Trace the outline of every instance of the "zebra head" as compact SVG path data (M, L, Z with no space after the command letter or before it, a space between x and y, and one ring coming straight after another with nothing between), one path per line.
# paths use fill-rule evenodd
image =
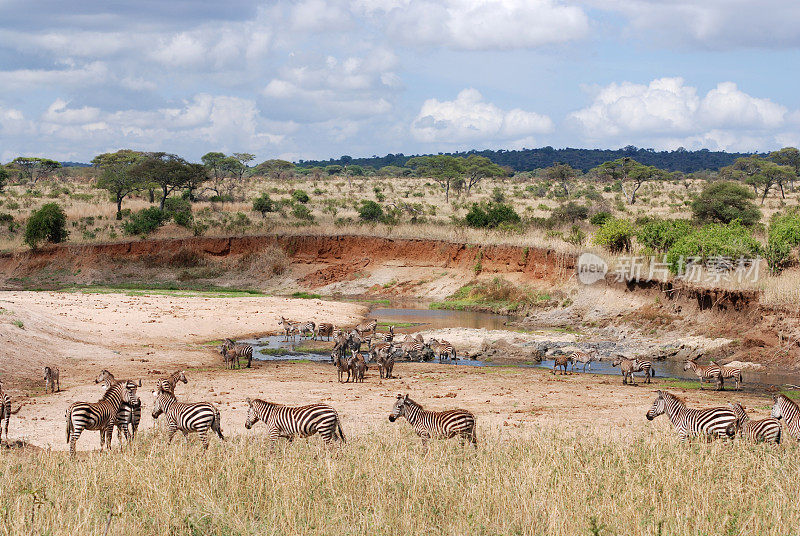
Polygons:
M686 359L688 360L685 360L683 370L686 371L692 368L693 365L696 365L696 362L690 359Z
M773 395L773 401L774 403L772 407L771 414L772 418L781 419L783 415L781 404L781 397L784 395Z
M246 401L249 407L245 424L245 428L249 430L253 425L259 421L259 415L254 405L253 400L247 397Z
M174 395L168 391L165 391L160 384L152 392L154 400L152 414L153 419L157 419L165 410L165 403L167 400L167 395L174 398Z
M180 371L178 375L178 381L182 382L187 385L188 381L185 375L185 371Z
M658 390L656 392L658 395L649 411L646 413L646 417L648 420L652 420L656 417L666 412L666 402L662 391Z
M137 393L137 389L141 384L140 380L138 384L130 380L123 383L124 387L122 397L123 402L134 408L141 406L141 401Z
M613 367L619 366L622 362L622 358L618 356L613 360L612 364L612 368Z
M113 375L108 370L104 369L101 372L95 380L95 383L113 382L115 379Z
M51 375L51 370L49 366L45 366L43 372L44 376L44 380L47 380Z
M398 418L404 415L406 403L408 402L408 394L404 395L398 393L397 399L388 418L390 422L394 422Z

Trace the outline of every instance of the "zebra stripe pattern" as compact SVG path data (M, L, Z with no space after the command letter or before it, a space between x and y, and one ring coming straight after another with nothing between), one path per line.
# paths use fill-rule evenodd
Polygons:
M570 362L570 356L566 354L562 354L554 356L554 360L552 374L555 375L557 370L561 370L563 375L567 374L567 368Z
M422 342L414 340L403 342L400 346L400 350L403 356L408 360L412 360L414 355L419 356L418 360L420 361L424 360L424 353L428 346Z
M189 383L185 375L185 371L176 371L166 378L162 378L158 380L158 385L162 390L167 391L174 394L174 389L178 382Z
M583 371L585 374L587 366L591 371L591 365L592 361L596 361L597 359L594 352L590 352L574 351L569 355L569 359L572 363L572 371L574 372L575 368L578 363L583 363Z
M684 371L691 369L697 375L700 380L700 387L702 390L704 380L708 380L710 382L712 379L716 381L717 385L717 390L724 390L724 381L721 368L717 365L713 364L706 366L698 365L695 360L686 360L684 366Z
M56 390L60 392L60 386L59 371L57 367L44 366L44 367L45 395L49 389L51 393L55 392ZM57 389L55 388L57 385Z
M318 433L326 444L334 440L346 441L338 414L335 409L325 404L319 403L302 406L287 406L258 399L253 400L246 398L249 406L245 427L249 429L260 420L266 425L269 438L273 443L282 437L292 440L296 437L306 438Z
M719 365L713 361L709 361L711 365L719 366L723 380L729 379L733 379L736 383L736 390L740 390L740 386L742 382L742 368L728 365Z
M449 360L456 360L456 351L452 344L445 340L439 341L435 339L429 339L429 345L435 356L440 362L445 358Z
M633 372L644 372L646 377L645 383L651 383L651 378L656 374L652 366L652 362L648 360L643 360L636 357L633 361Z
M216 432L220 439L224 440L221 426L220 413L218 409L210 403L203 402L193 403L184 403L178 402L173 393L163 390L159 385L153 393L155 400L152 415L155 420L163 413L166 417L168 430L168 444L171 442L176 432L180 431L186 436L191 432L196 432L199 436L204 449L208 449L209 439L208 434L209 430Z
M314 338L326 336L330 340L332 335L334 331L334 325L330 323L318 323L317 330Z
M668 392L658 390L658 395L650 409L646 414L647 420L652 420L662 414L666 414L678 433L680 439L685 440L693 436L699 436L708 438L725 437L732 437L735 432L736 415L731 409L725 408L693 409L687 408L683 400Z
M369 319L363 323L357 325L354 329L361 337L368 333L374 335L377 328L378 323L376 319Z
M233 360L230 358L235 358L237 363L237 369L238 367L239 359L242 358L247 359L247 368L251 368L251 366L253 355L253 347L249 344L237 343L230 339L225 339L225 341L221 347L220 352L224 357L226 362L230 361L232 366Z
M21 405L14 411L11 410L11 399L9 395L2 390L2 381L0 381L0 446L2 443L3 431L5 432L6 444L9 444L8 431L10 416L18 413L23 405Z
M772 417L776 419L783 419L786 424L787 430L790 436L796 440L800 441L800 409L796 403L784 395L773 395L774 402L771 413Z
M135 437L141 418L141 401L135 407L123 402L116 414L116 423L118 433L124 436L126 441L130 441ZM109 371L104 369L96 379L95 382L104 384L104 389L107 390L117 381L113 375ZM141 386L141 380L139 380L137 386Z
M439 412L426 410L418 403L410 399L408 395L398 394L397 399L389 416L389 421L393 422L400 417L404 417L412 426L416 434L421 437L424 444L431 438L446 438L458 437L469 442L477 448L477 441L475 429L475 417L471 412L461 409L448 410Z
M781 426L780 421L774 418L768 418L754 421L750 419L742 405L738 403L729 403L729 405L736 415L737 419L735 426L736 429L742 437L755 442L763 442L780 443L781 435Z
M130 406L140 406L140 401L136 393L138 385L131 381L112 382L102 398L97 403L79 402L71 404L66 411L66 439L70 446L70 454L74 456L76 452L76 443L83 430L100 430L101 451L106 443L110 451L111 443L113 428L117 420L117 414L122 404L126 403Z

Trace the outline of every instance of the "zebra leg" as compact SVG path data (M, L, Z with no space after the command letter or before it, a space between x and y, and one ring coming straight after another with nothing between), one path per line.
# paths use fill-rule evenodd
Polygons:
M198 434L204 449L208 449L209 443L208 433L208 429L206 428L198 432Z
M168 430L167 439L167 443L170 444L177 430L174 426L170 424Z

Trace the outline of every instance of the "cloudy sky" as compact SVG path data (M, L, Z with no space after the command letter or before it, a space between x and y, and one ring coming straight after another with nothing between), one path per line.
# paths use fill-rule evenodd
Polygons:
M0 161L24 154L87 162L98 153L124 148L171 151L195 160L209 150L255 152L259 161L269 158L300 159L447 151L472 148L591 147L615 148L631 144L641 147L753 151L800 144L800 95L797 75L800 56L800 2L789 0L339 0L258 1L244 0L80 0L0 0Z

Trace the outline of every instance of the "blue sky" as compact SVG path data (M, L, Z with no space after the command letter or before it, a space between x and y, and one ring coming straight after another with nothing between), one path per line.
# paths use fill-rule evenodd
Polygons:
M124 148L172 151L194 160L210 150L253 152L259 161L269 158L299 159L446 151L475 148L569 147L638 147L760 151L800 144L800 100L797 69L800 58L800 2L789 0L625 0L372 0L226 1L185 0L128 2L0 0L0 161L24 154L87 162L98 153Z

